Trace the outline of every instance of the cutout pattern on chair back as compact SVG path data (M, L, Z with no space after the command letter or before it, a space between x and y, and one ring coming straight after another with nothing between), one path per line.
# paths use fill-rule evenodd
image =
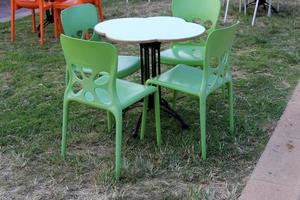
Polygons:
M83 101L92 105L96 103L99 106L107 107L111 105L119 102L116 92L117 55L117 49L109 43L88 41L70 37L62 34L60 39L65 58L67 65L68 82L67 84L66 93L71 95L79 101Z
M224 80L230 71L231 70L229 64L229 55L231 51L231 47L232 47L235 35L235 32L239 23L238 21L237 23L229 27L223 28L222 28L215 30L209 34L206 45L205 54L204 69L206 76L208 72L208 67L214 67L214 71L217 78L212 82L214 82L212 86L218 82L219 81L224 81Z
M186 21L198 23L199 22L200 24L205 26L208 25L208 30L216 28L217 23L220 12L221 6L220 0L172 0L172 12L173 16L182 18L186 20Z
M98 35L94 33L94 27L98 22L98 17L97 10L95 6L91 4L81 4L79 5L73 6L66 9L61 12L61 19L64 32L64 34L72 37L89 40L99 40L99 36Z

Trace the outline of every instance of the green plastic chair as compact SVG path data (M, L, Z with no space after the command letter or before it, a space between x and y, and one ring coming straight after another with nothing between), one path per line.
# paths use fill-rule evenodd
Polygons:
M149 79L146 83L149 84L161 86L182 92L199 97L200 113L201 142L202 154L202 159L206 159L206 100L209 94L221 87L225 85L228 87L229 114L230 128L232 134L234 131L233 106L233 98L232 79L231 70L229 64L229 55L233 42L235 33L238 23L226 28L219 29L212 31L208 37L206 44L203 69L198 68L182 64L177 65L177 66L153 79Z
M60 38L63 51L67 65L67 69L69 77L64 95L63 112L62 142L61 149L61 155L64 160L67 141L67 135L68 117L69 103L73 101L106 110L114 115L116 126L115 171L115 176L118 180L120 176L121 168L121 153L122 131L122 111L129 106L139 101L144 98L144 103L142 119L141 135L144 135L146 124L146 117L148 105L148 95L154 94L154 98L157 144L160 145L160 119L159 94L155 86L146 86L119 79L117 79L117 49L111 44L103 42L98 42L83 40L66 36L62 34Z
M203 25L210 25L207 30L208 34L216 28L220 12L221 6L220 0L172 0L172 15L183 19L189 22L199 22ZM170 65L185 64L193 66L202 66L204 58L204 51L205 40L201 40L182 42L178 42L172 43L171 48L165 50L161 52L161 61L162 63Z
M95 6L91 4L82 4L73 6L66 9L61 12L61 18L64 34L73 37L95 41L100 41L99 35L95 33L93 29L95 25L99 23L98 18L97 10ZM123 78L135 72L140 69L140 58L136 56L118 56L118 78Z

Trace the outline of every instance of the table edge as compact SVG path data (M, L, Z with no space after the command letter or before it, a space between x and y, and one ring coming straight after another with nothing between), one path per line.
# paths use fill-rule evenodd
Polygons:
M140 41L141 40L121 40L109 37L103 32L96 30L95 27L99 24L103 22L100 22L94 26L94 32L104 37L110 41L117 43L130 43L132 44L137 43L141 44L146 43L151 43L156 42L165 43L174 42L185 41L193 39L195 39L201 36L206 32L206 28L202 25L200 24L196 24L202 26L204 30L201 34L195 36L182 38L178 39L152 39ZM142 17L128 17L131 18L144 18ZM115 18L118 19L122 19L120 18ZM190 23L192 22L187 22ZM169 17L168 15L167 17ZM148 18L147 16L146 18ZM181 19L180 17L179 19ZM112 18L111 20L113 20Z
M149 43L157 42L164 43L175 42L184 41L188 40L195 39L203 35L206 31L205 27L204 30L201 34L195 36L183 38L184 39L152 39L140 41L136 40L120 40L109 37L104 33L96 31L94 28L94 31L99 35L104 37L110 41L118 43L140 43L138 44Z

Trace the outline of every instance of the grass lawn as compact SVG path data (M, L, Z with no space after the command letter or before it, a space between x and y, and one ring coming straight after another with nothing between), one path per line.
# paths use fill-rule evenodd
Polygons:
M161 117L163 145L159 148L155 145L154 112L149 112L146 137L144 141L132 138L131 133L142 108L132 110L125 114L123 130L123 162L122 177L120 181L114 181L114 130L108 133L106 125L106 112L97 109L93 109L75 103L71 104L70 113L67 158L64 163L59 156L62 120L62 104L64 88L65 63L59 41L53 38L53 25L47 27L45 46L40 46L36 35L31 33L31 17L16 21L16 41L11 45L9 23L0 23L0 199L173 199L237 199L244 186L280 117L300 76L300 1L289 1L284 4L279 14L273 14L272 18L258 17L255 27L250 26L251 15L243 16L237 12L237 2L230 10L230 21L241 20L231 58L234 79L236 135L229 135L227 102L221 90L208 97L207 126L208 159L204 162L200 158L199 141L200 137L198 103L197 98L181 94L176 108L190 126L188 130L182 131L177 123L163 112ZM170 15L170 0L153 0L150 4L142 0L131 0L127 6L124 1L103 0L103 5L107 18L139 16ZM118 45L120 53L130 55L139 53L138 45L126 45ZM133 81L139 81L140 77L138 72L128 78ZM172 92L163 90L163 96L170 100ZM171 66L163 66L164 71Z

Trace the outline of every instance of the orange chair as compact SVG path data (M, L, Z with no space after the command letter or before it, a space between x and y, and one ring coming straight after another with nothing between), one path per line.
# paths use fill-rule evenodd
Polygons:
M101 4L101 0L67 0L63 1L59 1L53 2L52 7L53 5L54 21L54 29L55 27L54 34L57 39L58 35L62 32L62 27L60 17L60 12L65 9L69 7L85 3L89 3L93 4L97 7L100 20L101 21L105 20L104 19L104 17Z
M43 0L11 0L11 42L14 42L15 36L15 14L17 9L24 8L31 9L32 11L32 29L35 34L36 30L36 26L35 13L35 9L38 9L39 11L40 31L40 43L43 44L44 42L44 15L45 11L52 8L52 4L51 2L47 2Z

